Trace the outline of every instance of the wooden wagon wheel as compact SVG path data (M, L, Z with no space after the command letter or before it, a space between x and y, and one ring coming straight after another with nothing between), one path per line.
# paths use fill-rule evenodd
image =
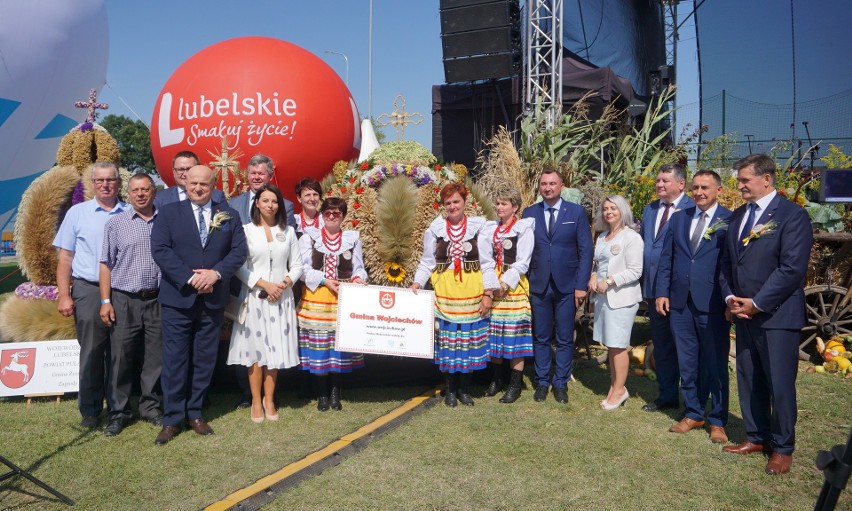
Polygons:
M847 296L850 290L838 286L816 285L805 288L805 299L808 324L802 330L803 341L800 345L800 355L807 358L806 354L802 351L804 347L813 342L817 336L827 340L836 335L852 335L852 301Z

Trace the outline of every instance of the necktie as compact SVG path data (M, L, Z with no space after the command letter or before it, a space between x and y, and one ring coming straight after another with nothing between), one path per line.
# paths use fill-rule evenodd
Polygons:
M551 238L555 230L556 218L556 209L551 207L552 208L548 208L549 215L548 234Z
M741 251L744 249L745 245L742 240L747 239L751 232L754 222L755 218L755 211L758 206L754 203L749 203L747 207L748 209L748 213L744 224L741 233L739 247Z
M700 215L690 241L692 249L693 255L697 250L701 240L704 228L707 215L706 212L702 212Z
M662 217L657 232L657 236L661 232L668 219L669 215L670 208L672 207L672 203L663 203L665 209Z
M207 237L208 235L207 228L203 213L203 208L198 208L198 223L199 233L201 241L202 246L206 246Z

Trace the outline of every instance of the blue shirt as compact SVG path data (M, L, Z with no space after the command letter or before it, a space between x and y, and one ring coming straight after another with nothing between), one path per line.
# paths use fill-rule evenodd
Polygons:
M74 256L72 262L72 277L86 280L92 282L99 282L99 266L103 241L105 224L113 216L122 213L128 206L119 200L111 211L105 210L94 198L76 205L69 209L53 241L55 247L73 252Z
M111 270L110 279L112 288L131 293L153 290L159 288L160 268L153 260L150 244L151 232L156 211L150 220L146 220L131 208L121 214L112 217L106 224L102 250L101 261Z

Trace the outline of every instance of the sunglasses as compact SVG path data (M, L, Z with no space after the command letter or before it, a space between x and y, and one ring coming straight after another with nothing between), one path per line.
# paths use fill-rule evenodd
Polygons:
M323 217L332 219L335 218L339 218L343 216L341 211L326 211L322 213Z

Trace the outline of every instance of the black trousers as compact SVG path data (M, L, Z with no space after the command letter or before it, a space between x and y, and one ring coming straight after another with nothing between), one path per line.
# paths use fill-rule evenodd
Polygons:
M162 415L162 393L160 382L163 355L160 310L160 306L156 296L142 298L114 289L111 298L116 320L110 331L111 373L110 377L111 397L109 401L111 419L118 418L130 419L132 415L129 400L141 357L139 415L142 419L151 419Z
M78 405L81 416L99 416L103 410L103 401L106 396L109 402L111 392L105 384L108 379L110 352L110 330L100 318L100 293L97 285L86 280L74 278L72 289L72 297L74 301L74 316L77 339L80 346L80 355Z

